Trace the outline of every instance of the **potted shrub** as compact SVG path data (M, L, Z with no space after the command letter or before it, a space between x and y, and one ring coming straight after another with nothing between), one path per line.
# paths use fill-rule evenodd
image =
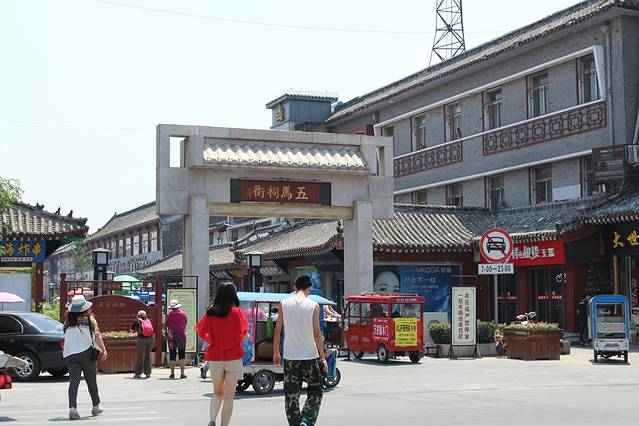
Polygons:
M106 361L98 360L98 369L104 373L110 374L115 373L133 372L136 358L137 334L129 331L109 331L102 333L102 337L107 348L108 353L108 357Z
M484 321L478 323L477 330L477 340L479 351L482 356L488 356L490 357L497 356L496 347L495 337L495 333L498 328L497 324L494 321L490 322L482 322Z
M510 324L504 328L504 335L507 345L507 350L506 354L508 358L512 358L526 360L536 360L541 359L560 360L560 340L563 334L563 330L557 324L553 323L537 322L539 323L515 324Z
M444 323L440 323L436 322L431 324L428 330L430 336L433 341L438 347L438 356L446 356L448 353L451 341L451 328L450 324Z

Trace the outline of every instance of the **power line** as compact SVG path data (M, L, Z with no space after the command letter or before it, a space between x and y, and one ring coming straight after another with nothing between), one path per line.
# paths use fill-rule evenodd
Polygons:
M345 28L335 27L311 26L290 24L286 24L258 21L228 18L209 15L205 15L155 8L146 7L137 5L126 4L108 0L94 0L97 2L110 5L146 11L192 18L204 19L222 22L239 24L291 29L333 32L356 33L381 34L408 35L432 35L434 32L383 30ZM488 31L476 31L473 33L504 33L505 31L490 30Z
M93 126L73 124L66 123L33 121L9 119L0 117L0 122L5 122L19 124L37 125L44 126L50 126L70 128L77 128L94 130L115 131L140 132L152 132L155 130L151 128L149 129L133 128L115 127Z

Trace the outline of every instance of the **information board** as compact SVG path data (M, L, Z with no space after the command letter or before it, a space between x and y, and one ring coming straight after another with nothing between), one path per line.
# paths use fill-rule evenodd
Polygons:
M417 346L417 332L418 318L394 318L395 326L395 346L401 347L406 346Z
M182 305L180 309L186 313L188 321L186 328L186 334L187 338L186 347L186 352L197 352L197 337L194 328L198 320L197 315L197 289L167 289L167 301L178 300L181 305Z
M476 344L476 289L472 287L452 287L452 346L472 346Z

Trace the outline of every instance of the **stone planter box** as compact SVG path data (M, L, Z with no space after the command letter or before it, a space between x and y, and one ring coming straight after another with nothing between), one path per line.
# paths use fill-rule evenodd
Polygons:
M129 373L134 371L136 356L137 339L111 339L105 338L104 341L107 348L108 356L107 361L98 360L98 370L106 374L121 373Z
M482 357L493 357L497 356L495 344L478 344L478 348L479 352ZM474 346L455 346L454 351L455 356L460 357L473 357ZM449 352L450 345L446 344L438 344L440 357L447 357Z
M504 330L504 337L507 343L507 350L506 354L508 359L537 360L560 360L560 340L563 335L563 330Z

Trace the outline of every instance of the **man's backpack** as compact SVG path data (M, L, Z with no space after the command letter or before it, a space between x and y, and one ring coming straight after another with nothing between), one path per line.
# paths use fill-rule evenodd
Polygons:
M146 319L145 320L141 320L141 332L142 336L147 337L153 336L154 330L153 326L150 320Z

